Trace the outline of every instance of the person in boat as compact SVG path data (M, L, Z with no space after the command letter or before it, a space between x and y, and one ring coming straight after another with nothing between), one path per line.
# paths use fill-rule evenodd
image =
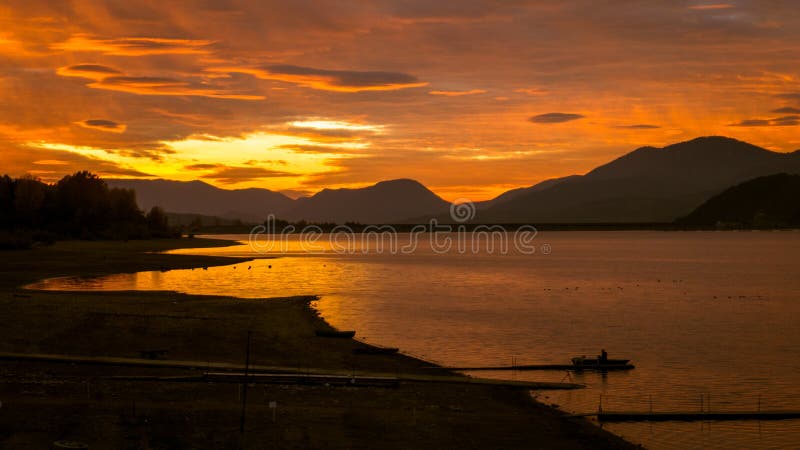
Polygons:
M608 355L605 349L601 349L601 353L599 357L599 362L602 366L603 365L607 364L608 360Z

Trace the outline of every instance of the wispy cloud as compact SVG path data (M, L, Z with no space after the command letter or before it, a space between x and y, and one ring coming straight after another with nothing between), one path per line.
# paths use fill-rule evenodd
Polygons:
M258 167L240 166L227 166L221 165L213 169L215 170L211 173L201 175L201 178L210 179L226 184L233 184L248 181L269 178L298 177L299 175L295 173L283 171L278 171L270 169Z
M551 113L548 113L536 115L529 118L529 121L540 124L551 124L562 123L581 119L585 117L584 115L580 114L572 113L568 113L555 112Z
M131 37L112 39L101 39L85 34L76 34L63 42L54 44L49 47L55 50L78 52L95 52L107 55L120 56L134 56L180 54L205 54L209 53L208 47L214 42L205 40L175 39L148 37Z
M514 90L514 92L521 93L529 95L536 95L534 96L542 95L548 92L547 91L547 90L540 88L519 88Z
M225 167L221 164L213 163L200 163L196 164L185 165L183 169L194 171L200 171L211 170L223 167Z
M279 147L297 153L326 154L338 154L340 155L355 154L359 153L364 147L352 146L354 145L343 146L332 144L286 144Z
M715 4L702 4L692 5L688 7L688 9L695 10L721 10L735 8L736 6L732 4L726 3L717 3Z
M426 86L428 82L422 82L413 75L397 72L375 71L333 70L289 65L270 65L272 66L250 68L246 67L218 67L209 69L210 72L237 73L249 74L261 79L280 81L294 84L314 89L339 92L388 91Z
M800 108L790 107L782 107L784 108L779 108L771 111L771 112L781 114L800 114Z
M85 128L103 131L108 132L119 133L123 133L127 129L126 125L114 121L103 119L89 119L75 123L78 125Z
M625 129L643 130L654 129L660 129L661 127L657 125L647 124L634 124L630 125L617 125L612 128Z
M473 89L471 90L435 90L427 92L431 95L442 96L446 96L453 97L473 95L482 94L487 92L486 90L478 89Z
M196 96L212 98L242 100L262 100L266 97L261 95L233 93L223 89L216 88L208 83L199 83L165 77L139 76L129 76L114 68L98 64L78 64L56 68L56 73L60 76L86 78L94 81L86 85L91 88L115 91L143 95L166 96Z
M748 119L728 125L732 127L770 127L793 126L800 125L800 116L796 115L785 116L776 118L764 119Z
M114 68L99 64L77 64L75 65L65 66L57 68L56 73L61 76L87 78L87 79L100 80L107 77L122 75L122 72Z

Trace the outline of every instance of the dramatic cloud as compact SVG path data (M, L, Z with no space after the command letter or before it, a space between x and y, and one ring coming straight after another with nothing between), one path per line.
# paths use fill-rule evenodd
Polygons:
M126 125L115 122L110 120L100 119L89 119L76 123L80 126L86 128L109 132L118 133L122 133L127 129Z
M585 116L580 114L570 113L565 113L556 112L552 113L547 113L533 116L529 118L530 122L541 124L547 124L562 123L576 120L584 118Z
M396 72L370 71L331 70L289 65L274 65L261 68L249 68L225 67L209 69L214 72L239 73L246 73L261 79L281 81L315 89L340 92L386 91L426 86L427 82L422 82L412 75Z
M661 146L703 135L726 135L779 151L797 150L796 108L800 107L800 16L793 1L695 0L686 2L506 1L475 0L436 2L420 0L363 2L320 0L313 3L275 0L170 1L6 0L0 10L0 164L4 170L53 178L83 167L97 172L188 180L217 173L206 181L229 187L259 187L308 193L322 188L364 186L386 178L416 178L447 198L486 199L512 187L532 185L543 179L584 173L641 145ZM778 109L769 114L762 107L772 99Z
M792 115L770 119L751 119L743 120L737 123L729 124L729 126L736 127L770 127L793 126L800 125L800 116Z
M486 90L476 89L471 90L462 91L442 90L436 90L427 92L431 95L446 96L454 97L481 94L486 93Z

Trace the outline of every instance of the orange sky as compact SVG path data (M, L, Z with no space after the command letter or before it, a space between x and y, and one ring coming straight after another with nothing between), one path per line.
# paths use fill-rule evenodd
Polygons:
M428 1L268 1L260 0L134 1L4 1L0 6L0 161L3 171L15 176L29 173L49 181L83 168L108 177L157 177L183 180L200 179L224 188L263 187L295 195L312 193L324 187L361 186L392 178L415 178L446 198L486 199L510 188L530 185L547 178L583 172L642 145L663 145L703 135L726 135L779 151L800 150L800 10L794 2L773 0L714 2L668 1Z

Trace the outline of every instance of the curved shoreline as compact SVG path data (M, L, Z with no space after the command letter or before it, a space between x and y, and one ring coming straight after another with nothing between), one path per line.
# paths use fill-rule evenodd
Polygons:
M38 250L24 256L37 261L12 286L6 269L0 279L6 311L21 319L21 326L6 328L0 350L85 355L131 355L140 347L169 346L169 359L191 359L242 362L241 330L253 327L257 359L267 358L308 372L314 367L330 370L416 374L431 363L405 355L374 355L358 358L352 354L353 347L369 345L353 340L311 338L314 328L329 326L308 303L289 298L260 302L229 297L194 296L164 292L82 292L26 291L30 298L13 297L25 279L62 275L88 276L149 270L182 269L240 262L245 258L212 257L142 253L141 246L133 249L94 243L72 243L65 249ZM631 444L583 419L576 420L541 404L514 388L491 386L414 383L391 392L357 394L344 391L325 392L333 406L350 397L351 408L319 406L320 410L307 408L319 401L320 392L302 392L299 396L312 395L297 406L297 417L317 424L321 434L358 448L376 442L369 436L375 422L397 423L390 435L396 433L397 447L420 446L427 448L455 445L463 436L447 431L457 423L467 427L481 423L481 433L469 435L469 442L481 442L487 446L514 448L536 440L551 448L634 448ZM100 369L81 366L56 369L51 363L16 362L14 371L23 366L26 376L35 378L40 372L73 371L113 392L115 383L97 380ZM162 383L138 392L138 386L130 388L146 401L159 403L161 397L180 404L181 389ZM197 245L229 245L197 239L150 244L163 250ZM423 418L433 428L424 432L426 445L408 437L420 431L417 421ZM24 395L9 396L4 388L0 392L10 404L27 400ZM75 253L85 253L87 246L95 253L75 261ZM67 398L69 393L60 392L44 401ZM141 368L151 372L175 371L180 369ZM414 423L406 423L408 409L414 412ZM419 412L420 401L434 409ZM281 442L296 443L293 436L283 436ZM215 390L206 395L215 400L221 394ZM321 419L331 414L342 418L333 421ZM100 418L86 417L87 422L104 422ZM41 428L54 428L48 418ZM107 369L115 373L128 369L116 367ZM355 411L375 411L367 417ZM189 427L185 443L192 444ZM230 334L220 333L220 329L238 331ZM215 430L226 437L228 430ZM181 414L179 409L164 414ZM194 426L209 427L201 421ZM539 422L538 430L528 430ZM3 363L3 374L10 369ZM14 428L2 430L14 434ZM220 405L231 406L219 399ZM270 395L280 396L280 390Z

